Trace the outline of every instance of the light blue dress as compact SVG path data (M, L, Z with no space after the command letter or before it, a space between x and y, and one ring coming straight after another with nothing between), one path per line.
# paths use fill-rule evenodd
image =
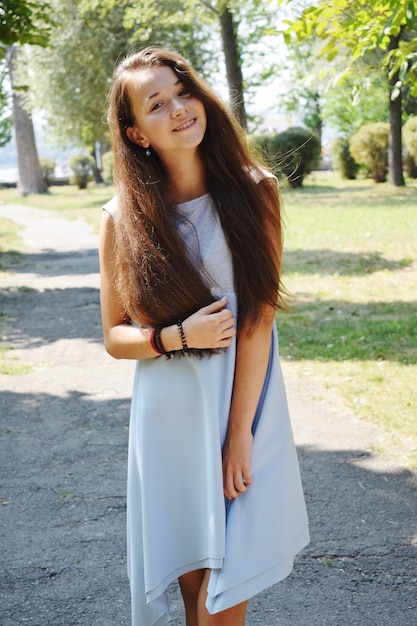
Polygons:
M255 418L252 463L253 483L247 491L229 504L223 497L222 448L226 436L235 367L235 344L220 354L201 359L190 357L168 360L163 357L137 362L130 419L127 504L128 570L131 589L133 626L163 626L170 620L166 587L183 573L202 568L211 568L206 607L210 613L216 613L242 602L286 577L292 570L294 557L309 541L307 518L297 458L289 418L285 390L279 361L277 332L275 326L272 333L268 370ZM182 216L179 226L192 255L199 249L215 297L226 295L230 309L237 315L231 257L209 194L179 205ZM104 207L111 213L115 213L115 200Z

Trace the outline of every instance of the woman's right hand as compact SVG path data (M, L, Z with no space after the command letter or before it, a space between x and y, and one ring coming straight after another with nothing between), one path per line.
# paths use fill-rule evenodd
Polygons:
M224 297L219 300L214 302L209 305L202 308L187 318L183 322L183 327L188 347L199 349L220 349L229 347L236 332L236 320L230 310L226 308L227 298Z

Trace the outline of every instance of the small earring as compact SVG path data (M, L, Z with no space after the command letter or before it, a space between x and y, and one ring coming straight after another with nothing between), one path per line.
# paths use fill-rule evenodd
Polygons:
M151 155L151 151L149 147L147 147L145 151L145 155L146 157L150 157Z

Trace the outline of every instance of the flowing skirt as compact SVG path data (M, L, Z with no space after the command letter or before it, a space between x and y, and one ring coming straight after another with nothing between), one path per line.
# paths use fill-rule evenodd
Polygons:
M291 572L294 557L309 541L307 518L296 452L289 418L284 384L279 360L277 330L273 328L268 369L253 425L254 437L252 461L253 483L248 491L229 503L223 498L222 447L226 436L235 368L235 344L220 354L207 358L184 357L178 360L161 357L137 363L132 400L130 421L127 506L128 572L131 589L133 626L161 626L169 622L168 585L181 574L201 568L211 569L206 607L210 613L216 613L244 601L287 576ZM229 305L235 305L235 294L227 294Z

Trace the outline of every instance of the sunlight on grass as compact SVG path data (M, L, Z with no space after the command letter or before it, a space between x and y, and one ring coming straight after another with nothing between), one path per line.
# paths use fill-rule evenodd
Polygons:
M376 422L384 427L386 434L385 450L401 450L405 461L417 468L417 300L416 296L417 272L417 181L411 181L405 189L395 189L387 184L377 185L370 181L343 181L333 172L318 172L307 179L305 188L299 191L284 191L283 195L286 217L286 229L284 267L284 283L293 296L290 314L278 316L281 354L301 376L307 371L338 392L352 410L359 416Z
M16 262L18 261L18 249L22 241L19 235L19 228L14 221L0 217L0 272L4 264Z
M7 375L25 375L29 373L32 369L32 367L28 365L21 362L13 353L12 348L0 344L0 374Z
M75 219L81 217L94 226L97 232L101 217L101 206L109 200L110 200L114 193L113 186L97 185L90 183L86 190L80 190L75 186L71 185L65 186L51 186L47 194L32 194L22 198L18 196L15 189L0 189L0 203L25 205L43 209L54 210L61 212L67 217Z
M293 295L291 313L279 315L277 319L282 357L299 376L308 376L336 391L359 417L377 422L384 429L385 439L380 452L417 467L417 238L417 180L408 180L406 188L394 188L387 183L378 185L370 180L344 181L334 172L315 172L306 178L303 189L282 191L286 222L283 278L285 285ZM113 196L113 187L92 185L82 192L73 186L51 188L49 194L19 198L14 190L0 190L0 202L22 204L58 211L71 218L83 217L98 230L102 205ZM2 250L11 249L12 244L0 239Z

